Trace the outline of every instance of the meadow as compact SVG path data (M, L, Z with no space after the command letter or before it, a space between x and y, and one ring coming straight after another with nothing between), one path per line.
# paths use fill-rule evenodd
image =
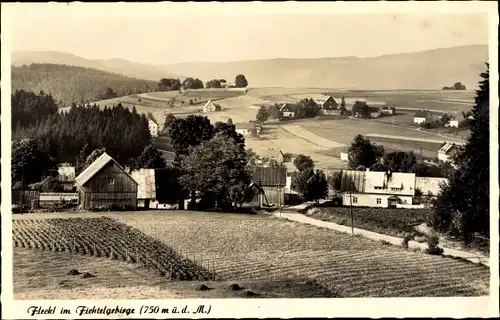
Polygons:
M334 150L350 145L354 137L358 134L366 135L374 142L380 143L388 150L412 151L420 154L420 147L425 158L435 158L438 144L446 140L465 139L468 135L467 131L453 131L448 128L434 129L422 129L413 124L414 108L424 108L434 110L434 114L438 116L442 112L449 112L461 118L460 111L469 110L475 93L468 91L371 91L337 90L331 91L319 88L249 88L247 93L240 90L210 89L190 90L182 92L153 92L98 102L101 106L120 102L127 107L135 106L139 113L151 112L162 123L166 113L171 113L178 117L184 117L191 114L207 116L213 123L220 121L225 122L231 119L235 124L254 120L260 106L281 102L296 102L301 99L327 92L335 97L345 96L348 107L357 99L372 101L386 102L401 110L394 116L384 116L377 119L330 119L324 118L306 119L267 125L260 139L246 137L247 146L260 154L270 148L280 148L284 152L309 154L319 167L326 166L343 168L346 164L340 160ZM199 111L210 98L222 107L222 111L205 113ZM425 140L427 144L414 139Z
M134 265L140 275L149 268L149 276L132 285L144 287L143 296L148 299L148 293L155 297L158 286L176 291L184 288L202 283L219 288L226 288L229 283L242 284L255 293L270 296L277 295L283 286L296 288L287 297L309 297L312 291L323 297L395 297L470 296L488 294L489 269L483 266L386 245L375 241L262 215L222 214L181 211L161 212L101 213L98 219L95 214L76 213L66 220L65 214L15 216L13 222L13 238L15 249L14 270L27 261L24 250L42 253L50 254L39 265L55 263L48 259L55 254L71 257L93 256L96 265L87 264L81 260L75 260L74 269L93 273L96 277L89 281L105 281L106 273L97 273L95 268L102 271L104 267L97 267L100 260L105 264L116 263ZM29 280L36 277L38 283L48 277L43 273L29 274L19 269L14 276L14 291L20 293L37 288ZM170 280L168 271L173 264L178 278ZM45 267L46 273L70 271ZM214 274L216 280L195 281ZM127 299L127 291L122 288L120 299ZM70 235L80 234L73 246ZM157 262L157 253L161 253L159 268ZM216 298L222 289L212 291ZM106 285L96 284L96 288L105 289ZM109 267L110 273L119 267ZM109 278L108 288L113 287ZM210 295L210 291L198 294ZM65 248L63 253L56 248ZM182 273L184 281L179 279Z

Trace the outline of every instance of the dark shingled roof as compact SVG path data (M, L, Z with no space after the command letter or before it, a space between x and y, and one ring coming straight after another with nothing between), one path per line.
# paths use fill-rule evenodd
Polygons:
M286 184L286 174L287 170L285 166L275 166L263 167L259 166L254 168L253 175L253 182L254 182L263 186L280 186L284 187Z
M347 170L343 170L342 172L341 185L340 192L350 192L348 191L357 192L364 192L365 176L365 171Z
M416 110L414 117L417 118L432 118L432 115L430 111L426 110L418 110L417 112Z

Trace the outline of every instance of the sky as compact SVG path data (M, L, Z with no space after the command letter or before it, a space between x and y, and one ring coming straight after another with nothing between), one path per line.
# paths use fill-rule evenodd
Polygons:
M198 61L222 62L227 61L276 58L311 58L351 56L368 57L394 53L419 51L465 45L488 44L488 16L483 13L456 13L438 14L397 12L384 14L335 12L327 10L310 12L304 11L283 11L219 10L220 6L203 7L198 4L181 6L137 5L132 3L126 6L122 3L111 5L71 4L39 4L11 6L12 51L43 50L67 52L91 59L106 59L117 58L152 64L167 64Z

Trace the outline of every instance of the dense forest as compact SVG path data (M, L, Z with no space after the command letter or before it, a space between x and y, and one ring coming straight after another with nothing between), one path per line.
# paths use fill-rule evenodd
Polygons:
M28 66L12 66L12 90L13 92L19 89L36 92L50 92L57 103L59 107L66 107L71 105L71 103L90 102L106 99L106 91L112 90L117 96L121 96L146 92L157 87L159 85L153 81L137 79L96 69L73 66L54 64L41 64L35 63Z
M38 95L31 92L20 90L12 94L12 141L31 138L35 140L43 151L47 153L58 162L66 162L75 163L77 157L81 154L83 148L88 153L96 149L105 148L107 153L116 159L121 164L132 164L140 155L144 148L151 143L151 139L146 116L137 113L135 109L131 111L120 105L110 108L101 109L97 106L87 107L78 107L74 104L68 112L58 113L51 96L42 93Z

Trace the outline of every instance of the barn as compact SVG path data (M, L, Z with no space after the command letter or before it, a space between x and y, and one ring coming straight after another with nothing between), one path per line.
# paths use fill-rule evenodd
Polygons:
M109 208L136 210L137 202L138 182L130 175L111 157L106 153L104 153L75 178L75 184L79 197L79 206L83 209L87 210Z
M252 180L253 180L252 184L258 192L255 192L255 196L252 202L254 206L273 205L283 206L285 199L285 191L287 183L286 179L287 171L286 167L282 165L272 165L274 166L263 167L259 166L254 168Z

